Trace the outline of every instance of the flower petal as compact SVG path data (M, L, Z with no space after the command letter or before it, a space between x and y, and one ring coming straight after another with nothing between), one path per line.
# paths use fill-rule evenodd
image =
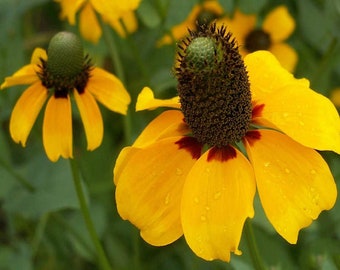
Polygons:
M268 121L273 124L268 127L273 127L282 131L292 138L305 146L320 150L331 150L340 153L340 122L338 113L331 101L322 95L317 93L310 89L301 85L289 86L280 88L276 93L269 95L259 102L264 104L260 118L253 118L254 122L268 126Z
M136 31L138 27L138 24L137 19L134 12L129 10L122 13L122 18L118 18L114 20L109 21L109 22L111 26L121 37L125 38L127 33L132 33Z
M180 203L182 195L182 187L188 172L196 160L187 149L179 147L176 143L182 137L174 137L161 140L144 149L134 152L132 157L129 158L125 165L125 169L121 172L117 180L116 197L118 211L122 218L128 220L141 230L141 235L145 241L153 245L158 246L166 245L175 241L182 235L182 230L180 218Z
M86 0L76 0L72 1L66 0L54 0L57 2L61 5L61 13L60 15L61 19L65 19L66 18L71 25L74 25L75 23L75 17L76 13L84 2Z
M187 177L184 187L181 208L181 216L184 235L188 244L195 253L200 257L207 260L220 259L226 261L230 261L230 252L240 255L242 253L238 249L244 223L247 217L253 217L254 213L253 206L253 200L255 193L255 183L253 170L249 162L244 155L234 148L230 147L229 151L233 154L227 159L223 161L223 151L214 153L215 158L211 158L214 148L206 152L201 157L192 168Z
M95 13L90 3L87 3L83 8L80 13L79 21L80 32L83 37L87 40L92 42L96 44L101 36L102 35L102 31L98 21Z
M316 219L322 210L327 210L333 207L337 194L336 187L331 173L326 162L322 158L315 150L305 147L294 141L284 134L271 130L258 130L260 135L258 140L248 139L246 146L247 152L254 167L258 190L263 207L268 218L278 233L290 243L296 243L299 230L311 224L312 220Z
M148 125L139 136L136 140L133 145L135 147L143 147L161 139L168 137L181 136L188 134L190 131L189 127L185 124L183 120L184 118L183 114L179 111L175 110L170 110L164 112L157 117L150 123Z
M230 19L226 17L223 18L218 20L217 23L219 25L223 24L227 26L227 30L231 32L241 47L244 47L245 43L245 40L247 36L251 31L255 29L256 23L256 15L250 15L244 14L238 10L236 10L234 14L232 19Z
M128 106L131 100L129 94L119 79L113 75L100 68L94 68L91 73L87 86L85 90L91 92L96 99L109 109L124 115L127 113Z
M58 160L61 155L64 158L73 158L72 149L72 125L71 104L69 96L65 98L58 98L51 96L46 106L44 117L43 126L43 144L45 148L46 153L49 159L54 162Z
M43 105L48 97L48 91L39 81L25 90L16 103L11 115L9 128L12 139L17 143L21 142L22 146L25 147L28 136L39 113Z
M247 55L244 60L249 74L250 85L252 94L252 99L256 101L258 99L265 97L269 94L275 92L275 93L282 87L289 85L302 85L309 88L309 81L305 79L296 79L292 74L282 67L278 60L268 51L257 51Z
M41 59L46 60L47 60L47 56L46 51L40 48L36 48L33 52L31 58L31 63L21 68L12 75L13 76L6 77L4 83L1 84L0 88L1 90L5 88L17 85L21 85L30 84L37 82L39 79L38 75L37 77L37 72L39 72L41 68L38 66L41 65Z
M295 28L295 22L291 15L290 15L288 10L287 7L282 5L276 8L269 13L266 17L264 21L262 26L263 30L270 34L271 39L273 43L280 42L287 39L293 32Z
M289 72L293 72L295 69L298 60L298 56L296 52L292 47L285 43L275 43L277 44L273 44L270 48L270 52L273 53L278 60L284 68L288 70Z
M92 94L86 91L80 94L76 91L74 91L74 95L80 114L84 127L87 140L87 150L93 150L98 147L101 143L103 138L103 122L100 110Z
M138 97L136 105L136 111L146 110L151 110L155 109L159 107L163 107L180 108L179 96L169 99L155 99L154 96L153 91L148 87L144 87Z

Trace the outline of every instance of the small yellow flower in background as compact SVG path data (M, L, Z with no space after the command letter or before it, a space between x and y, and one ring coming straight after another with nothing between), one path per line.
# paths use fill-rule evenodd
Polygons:
M144 88L138 98L136 110L151 109L163 106L181 109L165 111L150 123L132 145L123 149L118 157L114 170L117 209L122 218L129 221L140 229L141 236L147 242L156 246L168 245L183 235L191 249L200 257L207 260L219 259L229 261L231 252L240 255L239 244L245 220L254 216L253 201L256 189L267 217L277 232L290 243L296 243L300 229L307 227L317 218L321 211L331 209L336 201L337 191L333 177L327 164L316 150L330 150L340 154L340 122L338 113L330 100L310 89L308 79L295 79L270 52L260 51L247 55L243 61L235 41L224 27L216 29L215 24L192 32L186 40L186 47L179 55L180 64L176 71L179 98L165 100L155 99L150 88Z
M57 161L60 157L73 158L72 137L72 125L71 98L74 97L85 129L88 150L93 150L101 144L103 136L103 120L96 100L111 110L125 115L130 101L130 97L120 80L113 75L100 68L92 66L88 58L84 56L82 44L78 37L71 33L65 32L60 32L51 39L47 55L45 50L38 48L33 52L31 63L21 68L10 77L6 77L4 82L1 86L1 90L13 86L31 84L20 97L12 112L10 120L10 133L13 140L25 147L28 136L39 113L46 102L43 124L43 144L48 158L52 161Z
M113 0L110 1L106 0L54 0L61 5L61 19L67 19L71 25L75 25L76 19L76 13L80 10L79 19L79 26L81 35L86 39L94 43L97 43L102 33L100 25L97 18L97 13L102 17L104 21L111 25L120 36L125 37L125 32L119 20L122 20L128 33L136 32L137 26L137 21L134 12L138 7L141 0L131 0L127 1Z
M265 17L261 27L256 27L257 19L256 15L250 15L244 14L236 10L232 19L224 18L220 22L227 25L229 30L233 33L240 46L240 53L244 56L252 52L259 50L267 50L274 54L284 68L291 72L294 71L298 58L297 54L293 48L285 42L293 32L295 29L295 22L289 13L287 8L284 6L279 6L273 10Z
M199 26L204 23L216 22L217 25L226 25L229 31L233 33L239 45L240 52L243 57L249 53L259 50L268 50L275 55L280 62L288 71L293 72L297 63L298 58L297 54L293 48L285 42L295 30L295 22L285 6L280 6L271 11L265 18L260 28L257 27L258 19L256 15L248 15L236 10L232 18L226 16L223 9L220 5L217 0L205 0L202 4L196 5L185 21L178 25L174 26L171 30L171 35L165 35L158 43L159 46L167 44L171 44L187 35L187 29L196 29L196 22Z
M162 46L167 44L171 44L178 40L184 38L188 33L187 29L196 29L197 23L201 24L212 21L218 18L223 15L224 11L220 5L217 0L208 0L203 2L200 4L196 4L191 12L188 16L185 21L175 26L171 30L171 34L165 35L162 39L158 41L158 46Z
M331 93L330 98L333 103L336 107L340 108L340 88L335 88Z

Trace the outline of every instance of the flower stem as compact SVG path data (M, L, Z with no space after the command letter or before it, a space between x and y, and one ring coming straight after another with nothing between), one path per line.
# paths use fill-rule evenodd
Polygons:
M124 71L118 50L111 32L111 30L109 26L103 22L101 18L99 18L103 32L103 37L107 46L108 51L110 56L117 76L121 81L125 86L125 76ZM124 125L125 143L127 144L131 144L131 114L130 110L128 110L124 118Z
M87 205L83 189L81 183L78 167L75 160L74 159L70 159L69 158L71 167L73 179L81 209L83 216L88 232L95 247L97 253L98 259L98 261L100 265L103 270L111 270L111 267L108 260L106 256L103 248L100 242L97 234L95 230L94 224L90 215L89 209Z
M260 256L256 242L254 233L251 221L248 218L245 223L245 231L246 239L251 258L253 263L254 269L259 270L264 270L266 269Z

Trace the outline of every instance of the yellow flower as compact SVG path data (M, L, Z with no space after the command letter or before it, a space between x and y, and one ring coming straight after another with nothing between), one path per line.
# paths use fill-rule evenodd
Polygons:
M16 143L20 143L25 147L28 136L39 113L46 102L43 124L43 144L48 158L52 161L57 161L60 157L73 158L72 143L72 126L71 97L75 99L85 130L88 150L93 150L101 144L103 136L103 123L101 114L96 100L111 110L125 115L130 101L130 96L118 78L102 69L91 65L87 57L84 58L82 48L78 53L80 40L71 33L60 32L51 40L48 51L48 58L45 50L38 48L33 52L31 63L21 68L10 77L6 77L1 86L1 90L16 85L30 85L19 98L12 112L9 125L11 137Z
M295 21L290 15L286 7L284 6L279 6L273 10L265 17L261 28L256 28L257 18L255 15L246 15L237 10L236 10L232 19L224 18L219 22L227 25L229 30L233 33L240 46L240 53L244 56L252 52L259 50L268 50L273 54L274 54L281 64L284 67L289 71L294 71L298 58L297 54L293 48L285 42L293 32L295 28Z
M172 43L186 36L188 29L196 29L196 21L199 24L215 21L217 25L227 25L229 31L233 33L240 46L240 52L242 56L246 55L257 50L268 50L273 53L283 66L289 71L294 71L298 58L297 54L293 48L285 42L293 32L295 28L295 22L285 6L280 6L271 11L265 18L261 28L257 28L257 16L244 14L237 9L231 19L224 15L224 10L219 4L217 0L205 0L202 4L196 5L185 21L175 26L171 30L171 34L165 36L158 42L158 46Z
M151 90L145 87L137 99L137 110L153 109L162 105L181 109L165 111L150 123L132 145L123 149L119 155L114 170L114 182L116 186L116 201L119 214L140 229L142 238L152 245L161 246L172 243L183 235L191 249L200 257L209 260L218 259L230 261L230 252L242 254L238 248L245 219L254 217L253 200L256 188L267 217L278 233L290 243L296 243L300 229L308 226L317 218L321 211L332 208L336 200L337 192L333 177L327 164L315 149L340 152L340 123L337 111L328 99L310 89L308 80L295 78L283 68L270 52L260 51L247 55L244 64L237 50L237 46L225 28L216 29L212 26L192 33L187 42L187 47L180 55L180 65L176 70L179 98L165 100L155 99Z
M137 30L137 20L134 14L134 10L136 10L140 4L140 0L119 1L115 0L110 1L106 0L54 0L61 5L61 19L67 19L70 24L74 25L76 20L75 17L76 13L80 10L79 21L80 34L86 39L94 43L97 43L102 33L100 25L96 16L96 11L104 20L104 21L110 24L120 36L125 37L125 32L119 20L122 20L129 34Z

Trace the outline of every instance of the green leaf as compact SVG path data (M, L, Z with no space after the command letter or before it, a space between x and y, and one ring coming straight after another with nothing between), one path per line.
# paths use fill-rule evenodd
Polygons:
M259 13L266 4L267 2L267 0L260 0L254 1L244 0L240 0L238 1L239 5L239 9L244 13L249 14L255 14Z
M137 8L137 13L142 22L148 27L151 28L153 28L159 25L161 21L161 18L158 13L154 6L148 1L142 1L138 9Z

